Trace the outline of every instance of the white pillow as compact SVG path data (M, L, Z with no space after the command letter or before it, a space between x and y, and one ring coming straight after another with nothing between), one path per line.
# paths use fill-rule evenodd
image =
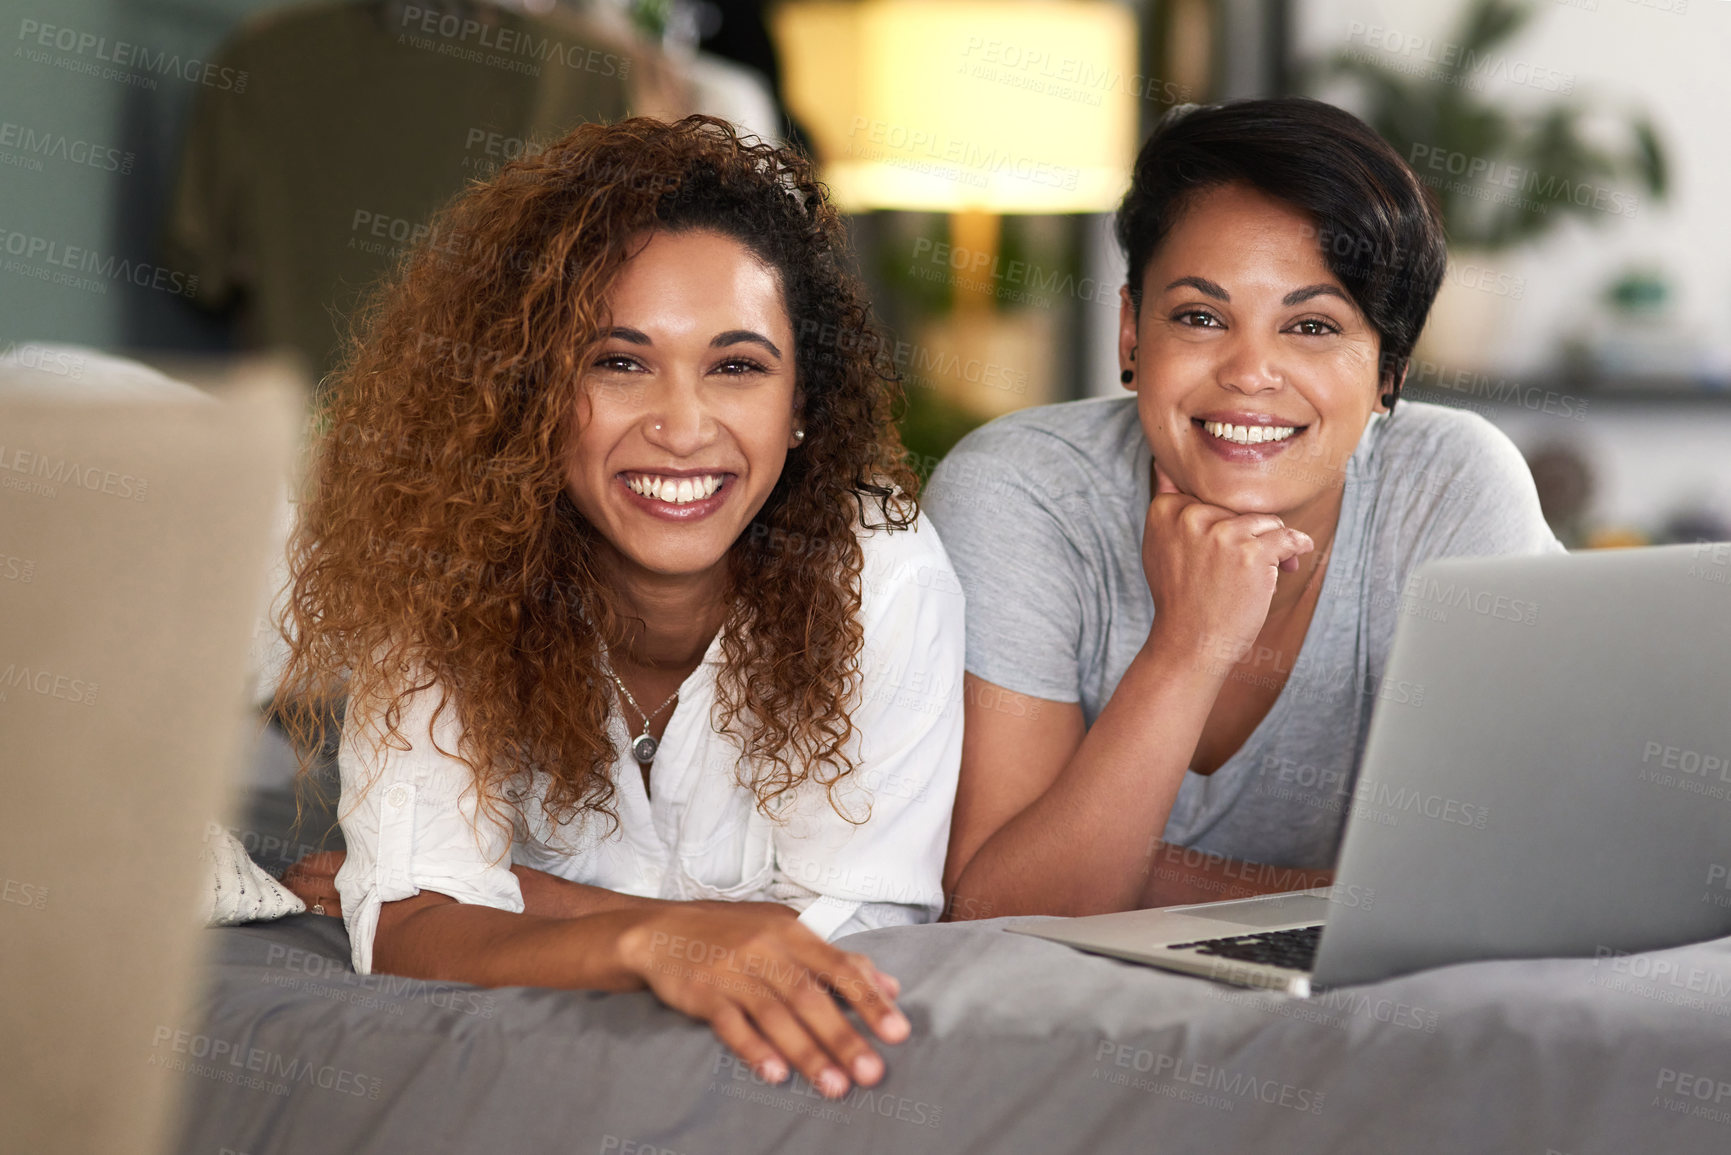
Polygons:
M201 856L209 866L206 889L201 898L201 917L207 926L222 926L273 919L305 912L305 903L252 861L241 842L216 822L207 826L207 835Z

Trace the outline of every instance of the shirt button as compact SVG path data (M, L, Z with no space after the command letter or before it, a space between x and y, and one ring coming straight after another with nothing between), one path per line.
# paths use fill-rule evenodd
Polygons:
M386 794L386 801L390 806L401 807L408 803L409 795L408 787L400 783L391 787Z

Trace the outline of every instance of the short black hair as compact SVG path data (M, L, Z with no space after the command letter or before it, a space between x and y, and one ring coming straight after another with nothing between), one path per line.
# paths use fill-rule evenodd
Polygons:
M1143 277L1151 257L1199 193L1241 182L1310 216L1324 260L1380 337L1380 388L1395 394L1446 268L1446 240L1440 213L1422 183L1394 148L1358 117L1334 106L1307 98L1287 97L1180 106L1167 113L1138 154L1130 187L1117 213L1114 232L1128 260L1129 292L1135 309L1140 310Z

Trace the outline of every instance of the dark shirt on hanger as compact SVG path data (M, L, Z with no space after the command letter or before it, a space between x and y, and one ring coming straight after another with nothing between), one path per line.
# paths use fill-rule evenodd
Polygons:
M238 308L248 345L297 349L319 376L334 367L351 312L363 294L425 231L431 215L471 180L489 178L507 160L557 139L581 122L618 119L628 113L634 71L654 78L660 61L568 14L533 15L479 3L339 2L276 9L250 21L224 46L219 64L247 74L244 91L203 90L194 109L164 240L166 263L199 275L198 301L209 308Z

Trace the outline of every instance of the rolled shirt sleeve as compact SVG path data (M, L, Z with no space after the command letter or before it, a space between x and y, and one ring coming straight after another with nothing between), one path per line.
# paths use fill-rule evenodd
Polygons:
M380 906L430 889L459 901L522 913L524 906L516 877L511 871L512 826L498 814L482 812L470 769L453 756L460 730L453 705L433 719L440 692L436 687L411 695L402 706L400 735L411 747L405 751L383 741L377 718L360 716L353 703L345 722L338 760L341 777L340 823L348 853L336 880L357 973L370 974Z
M851 716L856 738L855 770L836 785L834 806L821 785L807 781L789 819L775 828L772 895L804 907L799 920L826 940L867 929L935 920L943 908L942 876L961 755L964 621L962 589L933 527L922 519L914 532L875 531L867 540L867 559L862 574L862 623L865 631L859 700Z

